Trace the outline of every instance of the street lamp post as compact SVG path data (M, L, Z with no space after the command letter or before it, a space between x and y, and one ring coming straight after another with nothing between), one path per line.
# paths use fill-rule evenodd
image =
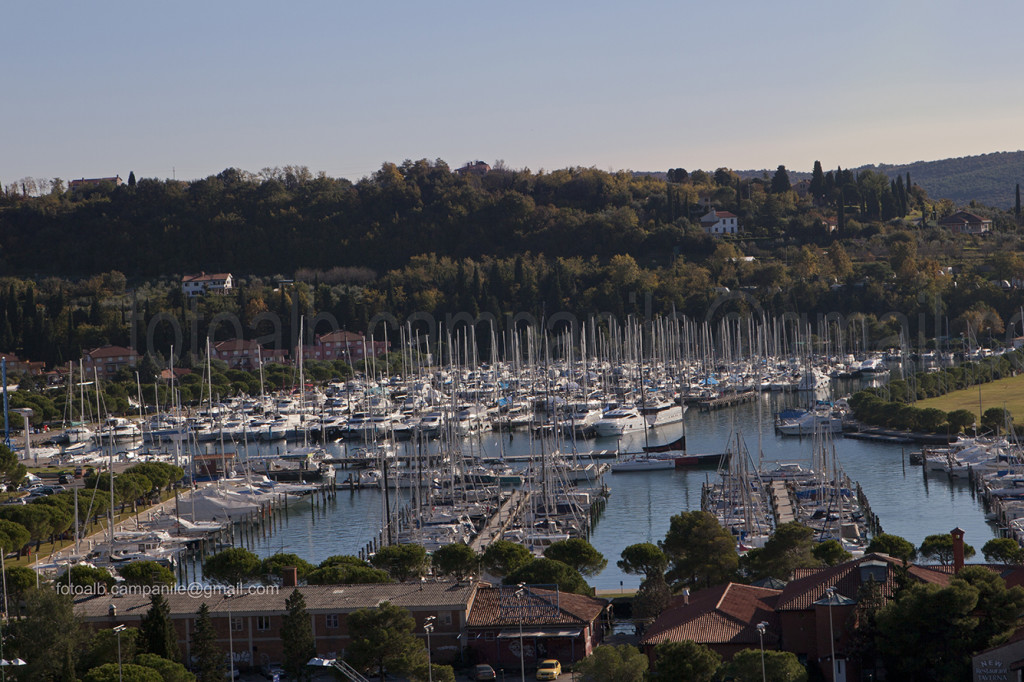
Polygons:
M768 623L766 621L762 621L756 626L759 633L761 654L762 674L763 682L767 682L765 662L764 645L764 635Z
M425 619L424 628L426 633L427 641L428 667L428 682L432 682L431 642L431 634L434 628L435 616L430 616Z
M835 643L833 625L832 605L836 591L835 586L826 588L826 593L828 597L828 604L830 631L831 662L832 666L832 682L834 682L837 678L837 674L835 652Z
M121 652L121 632L125 630L126 626L122 624L114 627L113 630L117 635L118 659L119 682L123 682L123 674Z
M525 682L525 665L524 650L523 627L522 599L525 593L524 584L520 583L516 592L515 595L520 606L519 623L519 637L520 651L521 673L521 682Z

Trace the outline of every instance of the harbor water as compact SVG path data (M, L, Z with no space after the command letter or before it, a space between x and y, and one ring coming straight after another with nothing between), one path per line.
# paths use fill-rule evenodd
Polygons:
M928 535L947 533L956 526L966 530L965 540L979 552L986 541L997 536L998 529L986 520L982 500L974 495L966 479L950 479L947 475L933 472L925 474L921 466L909 464L909 456L916 446L847 439L837 435L833 441L840 463L851 479L859 483L884 532L899 535L918 546ZM596 523L589 541L609 560L607 568L588 582L600 590L637 587L641 578L623 573L615 566L623 548L633 543L663 541L673 514L700 509L702 485L717 474L714 467L604 474L604 482L611 490L606 507ZM383 495L377 488L339 492L336 498L314 505L309 501L296 502L275 522L272 533L252 540L251 549L263 558L277 552L292 552L315 564L335 554L355 554L380 532L384 509ZM689 453L721 453L740 439L756 461L760 450L764 465L770 467L777 461L811 463L812 439L781 436L774 432L773 415L783 408L807 404L804 394L764 393L758 401L709 412L691 409L685 415L685 435ZM525 432L508 433L486 432L462 442L463 451L488 457L539 454L545 446ZM677 424L629 435L620 441L605 439L577 441L577 451L606 450L639 451L646 441L653 445L669 442L683 434L684 425ZM400 498L390 500L393 509L409 502ZM339 469L339 481L346 475Z

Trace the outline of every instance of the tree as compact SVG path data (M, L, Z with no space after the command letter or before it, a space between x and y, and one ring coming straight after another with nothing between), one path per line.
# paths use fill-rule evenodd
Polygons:
M384 602L376 609L359 609L348 615L347 623L351 638L347 653L347 662L361 670L375 668L382 682L385 680L385 671L401 675L409 672L426 663L426 651L422 643L413 633L415 621L406 609Z
M726 582L735 576L739 563L734 537L718 523L717 519L710 513L701 511L690 511L673 516L670 521L670 528L660 546L669 559L670 569L667 578L682 585L697 588L708 587Z
M306 577L306 583L312 585L345 584L389 583L393 581L387 572L367 566L360 566L341 564L334 564L313 569Z
M816 160L813 165L812 176L808 189L815 202L820 202L825 194L825 178L820 161Z
M505 577L503 581L506 585L526 584L531 585L546 585L553 584L558 585L558 590L591 596L592 590L580 573L571 567L561 562L544 557L533 560Z
M948 412L946 420L949 425L951 433L956 434L975 424L978 418L969 410L961 409Z
M559 561L575 569L583 576L592 577L598 574L606 567L608 562L603 555L599 552L587 541L581 538L569 538L571 539L554 542L544 550L543 554L547 558Z
M865 550L866 553L879 552L900 559L906 563L912 562L917 557L917 551L913 544L901 537L896 535L882 533L873 537Z
M890 679L906 680L910 682L953 682L969 678L970 643L978 620L971 615L978 602L978 591L963 581L951 581L950 586L945 588L932 584L913 584L904 589L895 600L878 612L877 619L878 634L876 644Z
M95 588L98 586L108 589L113 586L115 580L111 574L105 569L86 564L76 564L70 567L70 577L67 572L60 578L62 584L70 584L74 586L89 589Z
M1024 552L1018 542L1010 538L995 538L986 542L982 549L983 555L988 562L1015 565L1019 565L1024 563Z
M1012 430L1012 418L1009 411L1000 407L993 407L984 411L980 424L982 429L989 431L996 435L1000 435Z
M668 567L668 559L664 552L656 545L652 543L638 543L626 547L621 553L621 559L617 563L618 568L626 573L643 575L648 579L657 574L663 574Z
M118 571L127 585L148 586L152 587L161 586L173 587L177 582L176 578L170 569L155 561L140 560L130 562L119 567Z
M135 189L137 184L135 175L134 171L130 171L127 183L130 189Z
M506 576L533 560L533 556L527 548L520 544L505 540L497 540L489 545L482 554L482 563L488 572L498 577Z
M243 548L230 548L210 556L203 564L203 574L207 579L226 585L235 585L241 583L248 583L257 579L260 574L262 563L258 557L250 551Z
M787 170L784 165L780 165L772 178L770 188L771 193L778 194L792 190Z
M426 552L424 546L413 544L401 544L382 547L371 559L371 563L374 567L387 571L390 576L401 583L410 578L421 576L425 571L427 565Z
M29 590L25 598L24 614L21 619L8 624L12 628L13 640L11 649L5 648L5 657L12 658L16 655L26 661L27 665L19 669L20 678L28 680L74 680L76 664L87 640L80 620L75 614L71 597L46 588Z
M25 527L18 523L4 519L0 519L0 549L7 551L19 550L29 543L30 539L30 535L28 531Z
M88 671L82 681L85 682L163 682L163 678L159 672L151 668L131 663L107 663Z
M626 644L617 646L604 645L596 647L592 653L577 664L575 670L582 682L641 682L645 680L648 663L647 657L634 646Z
M177 660L179 656L176 633L170 617L170 607L165 597L159 592L155 592L151 597L151 607L141 620L140 627L140 647L143 652L153 654L169 660Z
M466 577L475 573L480 559L476 552L470 547L462 543L453 543L439 548L433 553L432 562L435 571L441 575L453 576L458 580L462 580Z
M783 682L806 682L808 678L808 673L795 654L789 652L765 650L763 654L764 677L769 680ZM762 679L762 654L760 650L746 649L736 653L730 662L724 666L725 675L735 680L754 681Z
M816 544L812 549L812 555L814 559L827 566L835 566L851 559L853 555L842 547L840 542L834 539L830 539Z
M275 580L280 581L283 577L285 568L296 568L298 578L303 580L314 567L314 566L304 559L293 553L278 552L263 560L261 566L260 571L265 581L270 582Z
M302 593L295 589L285 602L287 613L283 619L281 630L284 658L284 666L290 677L297 680L309 679L307 662L317 655L310 617L306 610L306 605Z
M22 484L27 473L27 467L19 461L17 455L12 451L7 446L0 444L0 482L6 485L10 489L15 489Z
M655 646L655 661L652 679L662 682L712 682L718 679L716 674L721 664L721 656L707 647L692 641L682 641L680 642L665 642Z
M151 654L139 654L134 657L133 663L157 671L164 682L195 682L195 676L190 672L180 663L173 661Z
M198 679L204 682L218 681L223 678L227 669L225 662L225 652L220 648L207 604L203 601L196 615L195 626L192 633L190 649Z
M820 565L812 553L814 530L795 522L778 525L762 549L751 550L745 555L743 563L746 573L755 578L773 577L782 580L789 580L797 568L814 567Z
M79 666L85 670L91 669L107 663L117 663L119 651L125 661L131 661L136 654L139 636L139 629L130 627L119 633L107 628L94 632L79 661Z
M944 566L948 566L953 563L954 555L954 537L949 534L928 535L922 543L918 552L923 559L937 561ZM964 543L964 558L968 559L977 553L971 545Z
M668 607L672 598L672 593L662 573L655 573L643 580L633 599L632 606L632 617L638 619L652 621Z

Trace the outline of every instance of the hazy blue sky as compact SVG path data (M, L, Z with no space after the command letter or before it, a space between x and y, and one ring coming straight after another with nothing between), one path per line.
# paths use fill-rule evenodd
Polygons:
M1022 3L1012 0L951 1L611 2L592 1L282 2L206 0L202 2L58 2L6 2L0 24L0 52L6 71L0 97L0 182L7 184L25 176L74 178L106 175L197 178L235 167L249 170L293 164L355 180L372 173L384 162L438 157L454 167L476 159L535 170L573 166L641 170L713 168L809 170L816 158L827 168L927 160L1019 149L1024 116Z

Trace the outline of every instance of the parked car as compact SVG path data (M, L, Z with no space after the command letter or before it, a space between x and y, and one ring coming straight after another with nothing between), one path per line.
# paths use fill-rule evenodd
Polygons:
M536 676L536 680L555 680L561 675L562 671L559 661L552 659L542 660L537 669Z
M275 680L283 681L287 679L286 673L282 667L278 665L264 665L261 670L262 676L269 680Z
M477 682L485 680L496 680L496 674L494 669L489 664L477 664L474 668L472 676L473 680L477 681Z

